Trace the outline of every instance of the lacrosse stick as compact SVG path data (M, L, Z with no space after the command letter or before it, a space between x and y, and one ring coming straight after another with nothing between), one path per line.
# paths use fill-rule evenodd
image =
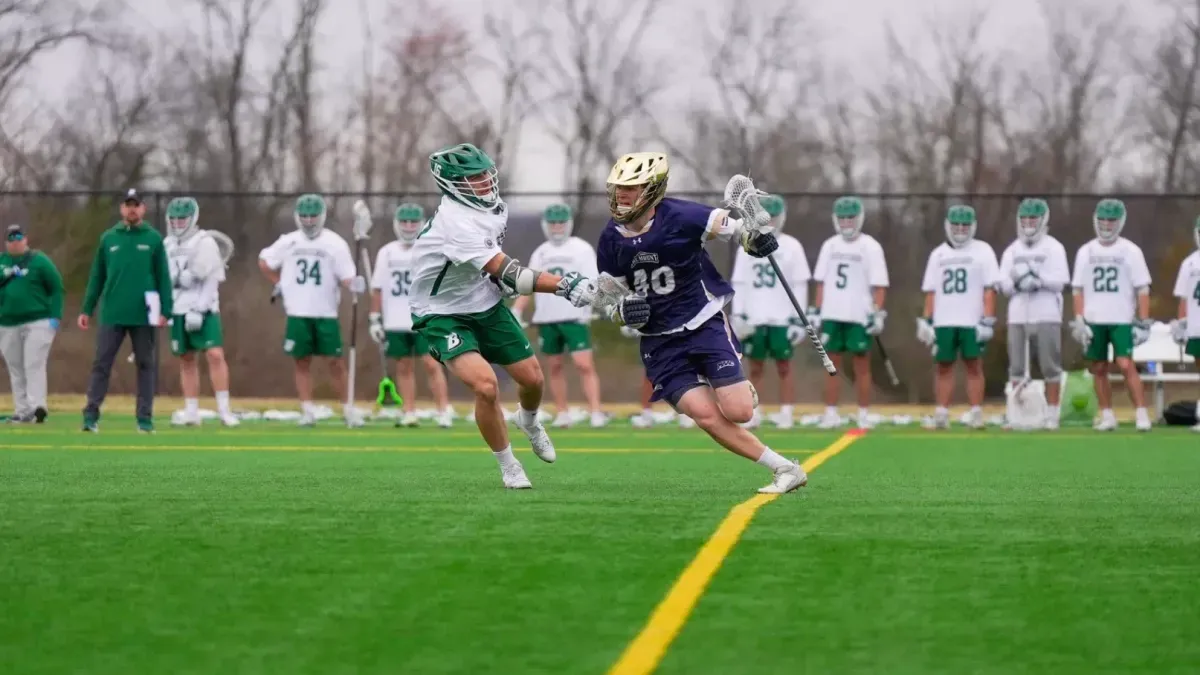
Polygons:
M355 240L355 252L356 268L360 263L367 279L371 276L370 263L366 246L372 224L370 211L365 203L360 200L353 205L354 219L353 231ZM352 294L352 306L350 340L348 367L349 371L346 404L349 409L353 409L355 394L356 368L357 317L359 300L359 294Z
M235 251L234 243L229 236L221 232L214 230L206 230L207 234L211 236L216 243L223 263L228 269L228 264Z
M893 364L882 341L880 336L875 336L874 339L875 344L882 358L887 373L892 386L897 387L901 384ZM871 302L871 313L879 311L874 302Z
M724 204L742 216L745 226L758 230L770 224L770 215L762 208L759 198L764 194L755 188L751 180L744 175L735 175L727 183L724 194ZM837 369L826 352L821 339L814 327L808 320L785 276L773 255L768 255L767 258L807 333L810 342L817 352L827 373L831 376L837 376Z
M402 406L404 402L403 398L399 395L394 382L390 377L387 368L386 346L381 342L378 346L381 368L381 378L379 383L376 404L381 407L396 406Z
M612 308L620 303L622 299L631 295L630 291L623 280L604 272L599 274L596 280L596 292L592 304L593 308L607 318Z

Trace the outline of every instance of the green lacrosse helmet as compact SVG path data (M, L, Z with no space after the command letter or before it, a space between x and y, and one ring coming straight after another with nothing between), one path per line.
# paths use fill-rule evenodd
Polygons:
M168 204L166 212L166 217L168 229L168 234L173 236L180 240L186 239L196 230L199 209L196 200L190 197L178 197L171 200Z
M488 155L470 143L464 143L439 150L430 155L430 169L436 183L441 191L450 198L476 210L492 211L500 201L496 165Z
M543 213L541 225L544 234L549 241L560 243L566 240L573 234L573 216L572 209L567 204L557 203L547 206Z
M400 241L408 243L415 241L425 221L425 211L419 204L405 202L399 205L394 214L393 223L393 229L396 236Z
M1094 213L1093 222L1097 237L1102 243L1111 244L1119 238L1126 221L1126 207L1120 199L1106 198L1098 202Z
M977 227L976 211L971 207L964 205L956 205L949 208L944 225L947 237L952 246L958 248L964 246L974 238Z
M855 196L844 196L837 199L834 203L832 213L832 219L835 231L848 241L855 239L862 230L865 218L865 209L861 199Z
M1017 216L1017 226L1018 236L1028 244L1032 245L1041 239L1048 229L1049 209L1046 201L1038 198L1027 198L1020 203Z
M759 198L760 203L763 208L770 217L770 224L760 229L764 232L776 232L782 229L786 218L786 204L782 197L772 194L764 195Z
M294 210L294 218L297 226L309 239L315 239L322 231L326 220L327 210L324 198L316 194L304 194L297 199Z

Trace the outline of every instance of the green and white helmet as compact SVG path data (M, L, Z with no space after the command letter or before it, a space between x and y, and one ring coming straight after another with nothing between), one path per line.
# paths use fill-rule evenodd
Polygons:
M168 234L181 241L187 238L197 230L198 216L199 209L196 200L190 197L178 197L171 200L168 204L166 212L166 217Z
M1119 238L1126 221L1126 208L1123 202L1117 199L1107 198L1099 201L1094 212L1093 223L1097 237L1102 243L1109 244L1114 242Z
M567 240L573 234L573 214L571 208L565 204L558 203L550 205L544 210L541 225L544 234L549 242L560 243Z
M972 206L956 205L949 208L944 224L946 235L950 244L956 248L960 248L968 243L974 238L977 228L976 213Z
M430 155L430 169L436 183L443 194L471 208L482 211L492 211L499 201L498 180L496 166L493 160L485 153L470 143L464 143L439 150Z
M315 239L322 231L326 220L327 210L324 198L316 194L304 194L297 199L294 210L294 217L297 227L310 239Z
M863 227L865 218L865 208L860 198L853 196L844 196L837 199L833 205L832 218L835 232L848 241L854 240L860 233Z
M413 203L401 203L395 211L393 221L393 229L398 240L408 243L415 241L425 221L425 211L420 205Z
M1017 216L1017 228L1018 236L1029 245L1034 244L1044 236L1048 228L1049 214L1048 204L1045 200L1037 198L1027 198L1020 203Z
M779 231L783 228L786 218L786 204L783 198L777 195L770 194L759 197L760 204L770 217L770 223L761 229L762 232L770 233Z

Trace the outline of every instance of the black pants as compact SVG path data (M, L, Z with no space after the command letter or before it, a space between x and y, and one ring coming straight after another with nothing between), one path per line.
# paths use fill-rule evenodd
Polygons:
M151 326L123 326L101 325L97 329L96 352L87 389L87 403L83 412L85 417L99 419L100 408L107 395L112 368L118 352L127 333L132 343L137 371L137 391L136 414L138 420L152 420L157 370L155 348L156 328Z

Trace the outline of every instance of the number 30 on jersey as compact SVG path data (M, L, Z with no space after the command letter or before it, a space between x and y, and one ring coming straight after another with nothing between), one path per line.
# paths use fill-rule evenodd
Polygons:
M633 274L633 285L636 293L645 296L651 291L658 295L665 295L675 291L675 281L673 271L669 266L661 266L647 273L646 269L634 269Z

